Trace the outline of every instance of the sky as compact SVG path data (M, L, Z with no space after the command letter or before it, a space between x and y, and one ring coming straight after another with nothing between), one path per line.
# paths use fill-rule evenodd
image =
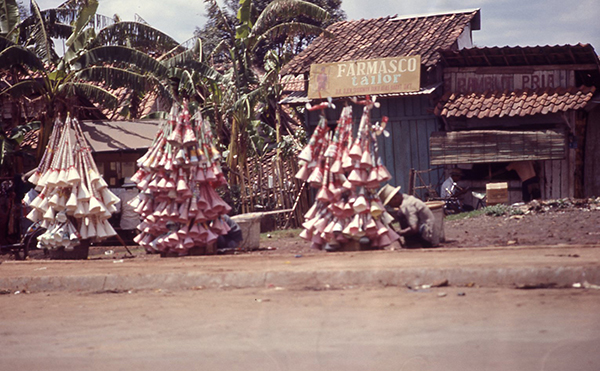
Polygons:
M600 0L577 0L573 1L561 0L342 0L342 9L346 12L348 19L374 18L395 15L403 16L453 12L458 10L481 9L481 30L473 32L473 42L476 47L510 46L559 45L585 43L591 44L600 54ZM196 27L201 27L204 23L205 6L202 0L100 0L98 13L108 16L118 14L122 20L133 20L136 13L154 27L166 33L178 41L183 42L191 38ZM41 9L56 7L64 1L46 0L38 0Z

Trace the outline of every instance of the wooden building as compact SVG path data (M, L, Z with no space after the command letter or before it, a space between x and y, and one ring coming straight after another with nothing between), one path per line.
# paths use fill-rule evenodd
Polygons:
M81 121L80 125L85 138L89 144L95 161L99 171L111 188L119 187L124 183L125 179L131 177L137 169L136 162L148 149L156 136L161 120L114 121L104 120Z
M387 129L391 135L387 138L381 136L379 147L382 160L393 176L390 184L399 185L406 191L409 187L411 169L430 170L429 139L432 133L441 130L440 121L433 113L435 101L443 82L440 55L437 50L446 49L458 50L472 45L472 31L480 29L480 10L476 9L465 11L409 17L389 17L336 22L327 29L334 37L320 36L282 69L282 74L305 80L304 88L291 94L280 103L299 106L316 101L308 98L310 65L406 56L420 56L420 85L416 90L379 95L377 99L381 107L372 111L373 122L384 116L389 116ZM337 110L327 112L328 121L334 126L344 104L351 104L347 97L336 98ZM439 184L443 179L443 167L422 174L424 183ZM310 132L317 125L319 113L305 112L305 124ZM357 127L362 111L361 106L356 106L354 110L355 123Z
M466 176L465 185L484 191L487 182L505 181L509 183L509 202L521 202L521 182L516 173L503 171L512 162L533 161L540 183L542 199L576 198L600 195L600 149L598 143L600 139L600 113L598 89L600 85L600 65L597 55L591 45L559 46L472 48L457 50L445 50L440 52L443 67L444 93L436 106L435 114L443 120L443 131L432 133L430 143L431 165L461 166Z

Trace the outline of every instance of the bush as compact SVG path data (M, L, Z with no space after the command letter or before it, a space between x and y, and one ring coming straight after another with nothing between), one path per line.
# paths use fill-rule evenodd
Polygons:
M491 216L502 216L508 213L510 207L507 206L502 204L497 204L499 205L488 206L484 208L484 211L486 215Z

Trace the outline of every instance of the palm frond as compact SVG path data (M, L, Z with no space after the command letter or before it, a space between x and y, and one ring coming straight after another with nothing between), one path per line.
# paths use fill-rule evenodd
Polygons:
M202 62L192 61L186 61L177 67L185 67L190 69L199 74L201 78L205 78L212 81L219 83L223 83L225 79L224 79L223 75L207 64Z
M24 97L33 98L45 93L45 88L43 83L38 80L34 79L28 79L19 82L0 92L0 95L8 95L16 99L20 99Z
M46 27L48 35L52 38L64 40L68 38L69 38L73 31L73 27L66 24L56 23L52 25L47 25L47 27Z
M183 70L181 76L178 89L180 93L184 93L184 95L190 96L194 96L195 94L195 87L194 80L192 75L189 71L185 70Z
M129 46L136 49L151 51L156 51L162 54L167 52L174 48L178 47L179 43L168 35L157 29L145 24L137 22L118 22L108 26L99 31L97 37L92 46L93 47L104 45L110 45Z
M164 60L165 65L169 67L176 66L190 60L195 60L201 62L202 60L202 42L200 38L196 38L194 45L194 47L190 49ZM169 53L165 55L169 55Z
M99 4L97 0L88 0L83 5L78 13L79 13L74 23L74 28L72 34L66 42L66 46L71 46L79 34L83 29L90 21L93 16L95 15Z
M54 50L53 49L53 44L46 30L45 23L40 11L39 7L35 0L31 0L31 8L35 23L34 30L31 36L33 37L36 54L46 63L51 64L53 61Z
M220 29L227 30L227 35L235 35L235 31L230 24L224 12L218 4L216 0L205 0L205 3L208 3L208 7L207 12L217 15L216 24Z
M267 30L260 35L252 47L255 48L259 45L261 41L269 39L276 39L282 36L318 35L322 33L327 37L334 37L334 34L326 30L321 27L300 22L288 22L279 24Z
M277 0L271 2L261 13L252 28L251 36L257 37L271 28L279 22L292 19L293 18L301 15L313 20L326 21L329 17L329 13L321 7L306 1L298 0Z
M0 35L6 35L13 30L20 20L18 5L16 0L0 0Z
M26 133L39 129L41 125L39 121L34 121L25 124L16 126L11 130L10 139L14 140L20 144L24 140Z
M89 81L99 82L112 89L126 87L140 92L145 91L149 88L150 82L147 76L143 75L123 69L107 66L97 66L83 69L77 72L76 77Z
M20 66L25 66L32 70L44 70L44 65L36 55L31 52L27 49L17 45L13 45L5 49L0 52L0 66L6 67L19 65Z
M273 86L273 87L278 83L279 71L276 69L272 69L262 76L261 81L261 85L268 86Z
M233 110L238 113L243 112L245 113L247 119L251 118L252 108L255 104L258 99L263 93L262 89L258 88L246 94L244 94L234 103Z
M167 74L167 67L155 59L143 52L130 48L122 46L101 46L90 50L82 55L76 62L83 68L94 65L105 63L120 63L135 67L141 71L151 73L159 76Z
M228 40L221 40L210 53L206 59L210 60L212 58L220 53L225 52L228 54L231 54L231 48Z
M85 48L96 36L94 29L90 27L91 28L87 28L82 32L74 39L72 43L66 51L64 55L64 59L67 63L71 63L75 58L79 57L80 53L87 51Z
M162 99L166 100L169 106L178 100L177 99L173 92L173 89L169 82L170 81L166 81L160 80L153 76L148 76L149 79L152 85L157 96Z
M7 38L0 36L0 51L12 46L17 45L13 41Z
M94 85L85 83L70 82L62 84L59 88L59 92L63 94L65 97L82 96L104 108L113 109L117 108L118 104L118 98L107 90Z
M39 10L39 15L38 16L32 7L31 15L25 19L17 26L20 31L20 37L22 40L26 40L30 39L35 30L38 25L40 17L43 21L46 32L52 37L62 39L67 39L72 33L73 28L71 25L77 17L77 11L72 9L57 8L51 9Z
M61 4L56 8L61 9L68 9L77 10L86 5L88 1L86 0L67 0Z

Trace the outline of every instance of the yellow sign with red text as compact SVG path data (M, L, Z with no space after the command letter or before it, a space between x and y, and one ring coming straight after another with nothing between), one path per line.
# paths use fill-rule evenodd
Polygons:
M311 65L308 94L310 99L364 95L381 94L418 91L420 87L420 78L421 60L420 56L406 56L404 57L397 57L343 62Z

